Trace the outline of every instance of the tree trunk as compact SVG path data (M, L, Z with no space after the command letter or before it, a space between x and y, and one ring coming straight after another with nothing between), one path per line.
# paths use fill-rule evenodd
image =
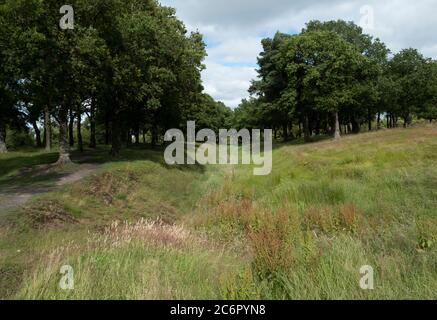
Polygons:
M80 152L82 152L84 151L83 144L83 140L81 130L81 114L80 109L79 111L80 106L78 107L77 116L77 132L78 148Z
M135 143L136 145L140 144L140 130L138 126L135 130Z
M368 131L371 132L372 130L372 113L369 107L368 114Z
M105 124L105 145L109 145L110 143L110 128L109 130L110 125L108 115L106 115Z
M129 147L132 143L132 138L131 129L127 129L124 133L123 138L124 136L124 141L126 145L127 146Z
M151 130L151 134L152 138L151 139L151 143L152 147L155 147L157 144L157 129L154 125Z
M392 115L392 128L397 128L397 123L398 121L396 116L394 115Z
M6 127L5 123L3 123L0 119L0 153L5 153L9 150L7 150L6 139Z
M330 132L330 130L329 117L327 120L323 122L323 129L324 133L326 133Z
M290 123L289 127L288 128L288 133L289 139L295 139L295 137L293 131L293 123Z
M74 115L72 110L70 108L69 121L68 130L69 142L69 146L72 147L73 147L75 143L74 136Z
M335 128L334 133L334 138L335 140L339 140L341 138L340 127L339 116L338 112L335 112L334 115L334 124Z
M381 128L381 112L378 112L377 125L377 130L380 130Z
M36 122L37 121L32 121L32 125L35 132L35 136L36 142L37 147L40 148L42 147L41 134L41 132Z
M315 125L315 133L317 136L320 135L321 129L321 122L318 114L317 117Z
M358 134L360 131L360 126L358 122L356 121L355 116L352 116L351 122L352 126L352 131L354 134Z
M46 144L46 131L44 127L43 132L42 145L45 146Z
M305 115L304 118L303 126L304 134L304 140L306 143L311 142L311 137L309 127L309 120L307 115Z
M117 115L114 115L111 125L111 137L112 145L111 149L110 154L115 157L119 155L121 148L121 141L119 124L117 119Z
M404 117L404 128L406 128L410 126L411 126L412 122L412 117L410 114Z
M52 151L51 150L51 127L50 114L49 107L47 106L45 106L44 111L44 130L45 150L48 152Z
M283 141L286 142L288 141L288 126L285 122L283 125Z
M62 107L59 113L59 122L60 120L59 127L59 158L57 163L58 165L62 165L67 164L71 162L70 157L69 150L68 137L67 139L68 131L68 108Z
M96 127L95 108L95 101L93 97L91 101L90 112L90 120L89 118L90 124L90 140L89 147L92 148L96 148L97 145L96 140Z

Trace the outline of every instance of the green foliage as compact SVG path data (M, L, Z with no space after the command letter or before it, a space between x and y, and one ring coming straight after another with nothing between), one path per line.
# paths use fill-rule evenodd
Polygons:
M427 61L425 66L426 80L424 97L424 101L423 105L419 107L418 113L420 117L426 119L430 121L437 119L437 61Z
M206 94L202 94L196 103L189 107L184 114L184 119L181 124L182 125L188 121L196 121L196 126L200 129L207 128L212 130L218 133L219 130L225 128L230 128L233 114L232 110L225 105L221 102L217 102L210 96Z
M433 78L428 78L427 65L431 63L431 61L427 61L416 49L406 49L397 54L390 60L388 65L389 69L389 75L392 79L396 92L395 108L394 112L402 117L406 125L411 123L411 118L413 114L419 114L424 105L428 103L432 104L432 100L427 102L427 95L428 83L433 81Z
M176 18L174 9L160 5L156 0L102 1L76 0L69 3L74 9L75 17L74 30L62 30L59 26L59 9L64 3L57 0L44 1L32 0L7 1L0 4L0 40L2 48L0 59L2 67L0 71L1 90L8 90L1 97L1 108L7 108L8 112L2 110L2 117L14 118L13 109L24 104L28 122L38 129L38 123L45 108L60 124L60 147L65 154L69 147L65 145L66 137L67 116L69 111L80 124L85 113L94 127L90 137L95 141L96 121L104 123L107 134L106 142L112 141L114 154L118 153L121 142L129 143L131 134L138 136L141 130L150 130L154 138L163 130L170 127L180 127L194 105L200 105L203 101L200 72L204 69L202 62L206 54L202 36L196 32L188 34L183 23ZM218 112L225 117L229 113L223 105L209 114L211 118ZM6 120L1 120L0 128L6 127ZM82 134L77 127L78 140ZM44 123L45 129L50 124Z
M9 147L13 149L25 147L34 145L34 140L32 136L25 130L9 130L8 129L6 138L7 136L6 142L8 146Z
M359 133L363 124L367 121L369 131L373 129L373 123L377 119L378 129L382 126L382 117L386 117L389 128L397 126L398 118L402 117L406 125L410 125L414 115L431 120L435 119L436 91L435 62L425 58L414 49L403 50L389 59L389 51L381 41L363 33L363 29L351 22L339 20L323 22L311 20L299 35L289 35L278 32L274 37L262 40L263 49L258 59L260 80L253 81L250 91L253 96L249 101L244 101L235 112L238 127L251 127L255 124L262 128L268 126L276 130L281 129L286 140L294 124L299 124L298 136L304 134L308 142L311 135L328 134L340 129L344 133Z

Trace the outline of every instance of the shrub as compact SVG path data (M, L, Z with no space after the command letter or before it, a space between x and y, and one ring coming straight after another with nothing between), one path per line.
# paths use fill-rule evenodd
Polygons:
M287 272L293 265L297 257L296 248L302 241L302 234L300 228L300 221L296 212L284 208L276 212L266 211L259 213L254 221L256 223L249 227L247 236L253 257L253 266L255 275L261 279L270 278L281 272Z
M359 214L355 205L350 203L349 203L331 207L312 207L306 210L304 217L304 224L307 230L311 230L327 234L343 231L348 232L355 233L358 226L362 223L361 215Z

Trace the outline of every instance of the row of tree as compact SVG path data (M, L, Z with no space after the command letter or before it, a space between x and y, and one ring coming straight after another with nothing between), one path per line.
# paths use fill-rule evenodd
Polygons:
M269 127L281 131L285 140L289 139L294 132L304 136L306 141L310 141L312 135L325 134L332 134L339 139L342 133L358 133L365 124L370 131L375 123L378 128L383 124L390 128L398 126L398 119L402 119L404 126L410 125L414 116L430 120L437 119L437 62L423 57L416 49L406 49L393 56L383 42L363 33L362 29L353 23L339 20L326 22L314 21L309 22L300 34L292 35L277 33L273 39L267 38L262 41L263 51L258 59L259 67L258 71L259 79L253 81L250 91L253 97L245 101L235 110L234 122L237 127ZM299 130L293 130L293 126L298 126Z
M233 111L203 92L201 77L206 50L201 34L196 32L188 34L183 23L176 18L174 9L160 5L156 0L74 0L69 2L74 10L74 28L65 30L60 25L62 0L0 0L0 152L6 152L6 128L31 128L37 146L50 150L54 133L59 137L60 163L69 162L69 148L75 144L82 151L86 142L93 149L99 142L111 145L111 153L117 156L122 145L146 140L146 134L152 145L157 144L167 129L184 127L187 121L196 121L198 127L206 127L217 131L221 128L272 128L286 140L296 135L303 135L308 142L313 135L332 134L338 139L342 133L358 133L365 124L369 130L384 125L390 128L398 126L398 118L408 127L414 116L432 121L437 118L437 62L422 56L417 50L407 49L393 55L381 41L363 33L362 29L351 22L339 21L321 22L312 20L300 34L294 35L279 33L262 41L263 49L259 58L258 80L254 80L250 89L251 98L243 101L237 109ZM82 131L84 124L89 141L84 142Z
M0 151L6 151L6 128L32 126L37 144L51 150L53 130L59 135L60 163L69 162L69 147L77 142L79 149L83 149L82 126L86 122L89 133L89 147L96 147L99 137L103 136L104 143L112 145L111 154L118 155L122 143L130 144L134 136L137 143L146 132L149 137L154 145L168 128L180 128L188 120L197 120L203 125L210 127L222 127L231 111L204 93L201 81L202 62L206 56L205 45L200 34L196 32L188 34L184 24L176 18L174 9L160 5L156 0L74 0L69 2L74 11L74 20L66 21L75 27L65 30L60 27L60 9L65 2L60 0L1 0L0 8Z

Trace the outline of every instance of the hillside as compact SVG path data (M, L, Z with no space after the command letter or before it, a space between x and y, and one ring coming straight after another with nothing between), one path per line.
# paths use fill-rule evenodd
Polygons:
M0 298L37 299L221 299L366 299L437 299L437 127L430 126L407 129L395 129L345 137L340 141L328 140L310 144L277 144L273 154L273 173L265 177L254 177L250 167L192 166L169 167L163 163L162 150L151 150L139 147L124 150L117 161L105 158L106 150L97 153L88 151L86 156L60 171L48 165L56 160L56 155L32 152L13 152L0 156L0 187L43 188L65 177L79 170L86 164L98 164L93 172L82 179L33 195L31 200L22 206L0 212ZM375 269L375 290L366 291L359 288L360 268L367 264ZM65 264L74 268L74 291L59 289L60 269ZM18 169L22 166L30 167L25 175Z

